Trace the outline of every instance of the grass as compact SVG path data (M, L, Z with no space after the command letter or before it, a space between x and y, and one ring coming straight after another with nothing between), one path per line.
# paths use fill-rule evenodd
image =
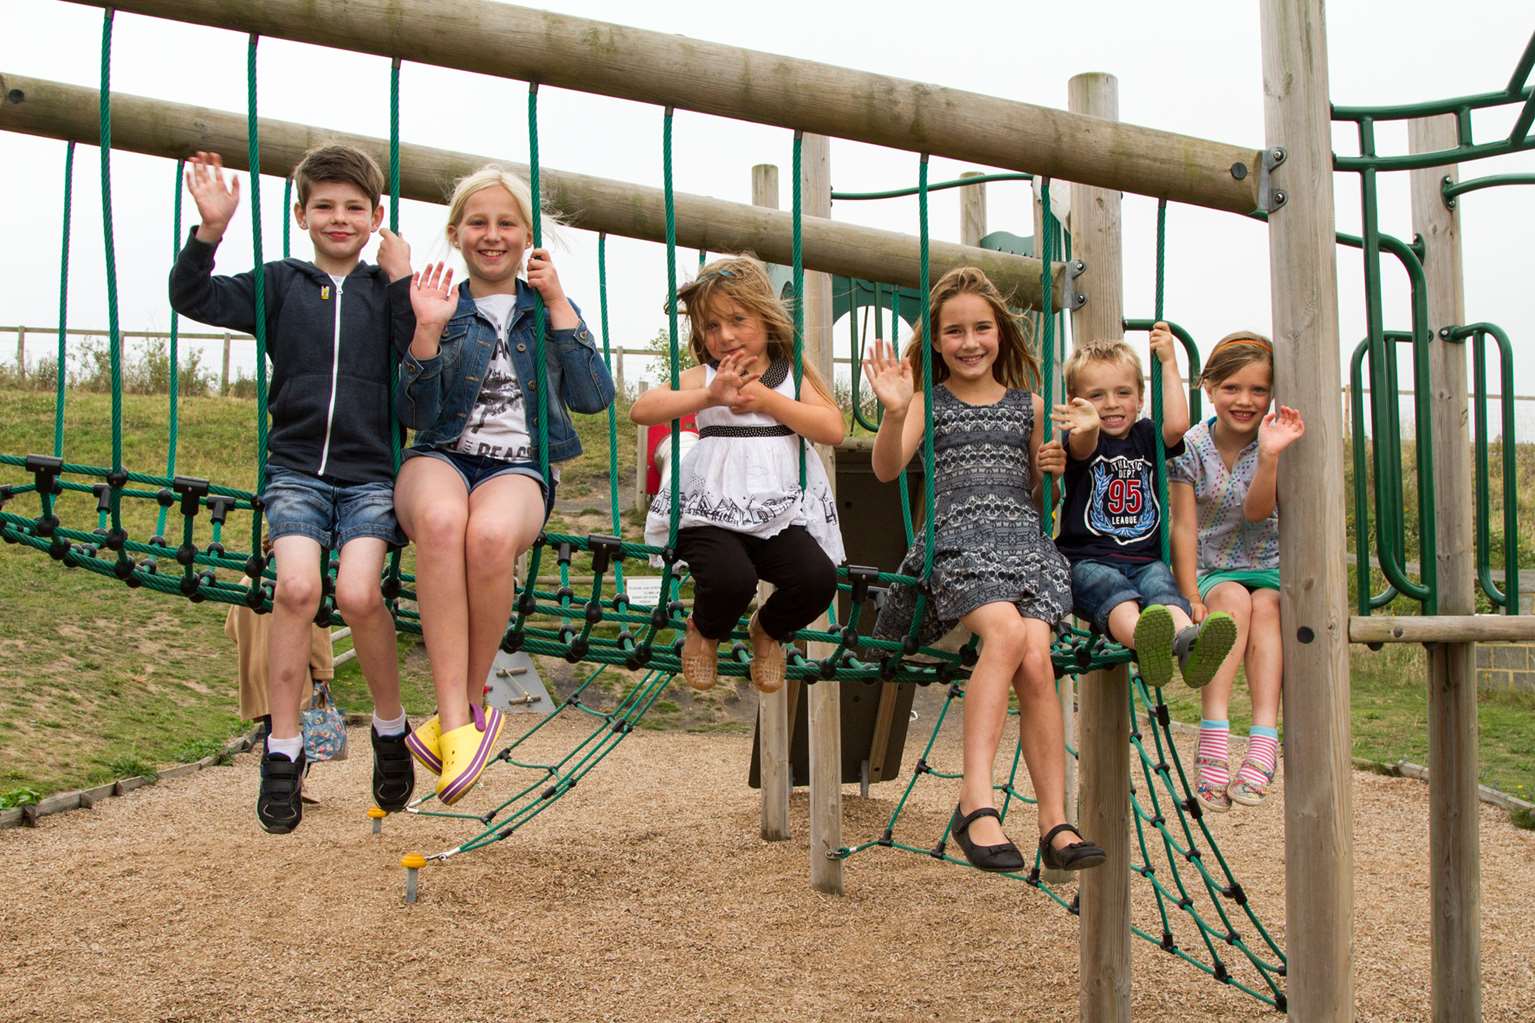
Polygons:
M235 651L222 632L226 607L134 592L87 573L66 570L34 552L0 545L0 808L32 802L54 791L92 785L215 754L227 739L248 726L236 716ZM1426 760L1426 712L1421 650L1393 645L1378 653L1352 651L1354 754L1377 761ZM255 477L255 402L239 398L183 397L177 471L249 490ZM586 455L565 467L553 528L579 534L611 531L608 483L610 472L622 483L633 479L635 451L626 408L620 408L616 466L608 457L606 415L575 417ZM1535 697L1484 693L1480 705L1482 781L1522 798L1535 799ZM52 393L0 388L0 451L10 454L52 452ZM731 732L750 729L735 704L719 693L700 697L676 687L641 722L646 727ZM124 400L124 464L141 471L163 472L167 439L165 398L130 394ZM110 465L109 398L99 393L72 392L65 410L69 461ZM418 643L400 638L403 701L412 715L428 713L434 704L428 664ZM354 660L338 669L332 691L343 710L368 711L372 704ZM70 494L62 499L60 515L71 525L95 525L94 497ZM152 502L125 502L127 528L134 537L147 537L155 524ZM540 662L550 689L568 688L577 676L563 661ZM1167 693L1180 720L1197 721L1198 699L1174 685ZM1535 451L1520 450L1522 504L1535 498ZM232 548L249 545L249 517L234 516L226 531ZM640 534L644 517L622 496L622 534ZM1230 715L1239 734L1246 726L1245 690L1239 687ZM6 510L35 515L36 498L23 494ZM0 483L30 482L23 471L0 466ZM611 698L627 686L620 673L600 682ZM1535 507L1521 517L1521 534L1535 526ZM201 518L197 542L207 542L206 520ZM1535 536L1522 549L1535 556Z

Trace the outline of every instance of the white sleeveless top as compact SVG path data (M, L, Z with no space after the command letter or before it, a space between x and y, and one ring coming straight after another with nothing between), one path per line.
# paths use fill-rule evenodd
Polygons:
M768 539L792 525L803 525L835 565L845 558L835 499L820 459L804 440L767 414L752 412L738 415L725 406L713 406L696 413L700 441L681 461L679 482L680 508L679 529L700 526L713 526ZM664 545L668 537L670 514L670 487L664 487L649 508L644 536L648 544ZM788 361L779 361L770 366L760 382L791 399L796 395ZM805 446L806 483L803 492L799 486L800 449ZM715 368L706 366L705 387L713 381Z

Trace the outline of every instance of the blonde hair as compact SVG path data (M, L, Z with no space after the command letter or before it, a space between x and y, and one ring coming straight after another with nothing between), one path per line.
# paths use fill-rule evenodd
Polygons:
M771 360L794 360L794 325L785 303L776 295L772 281L762 263L746 254L715 259L701 268L694 280L678 289L676 297L688 319L689 347L696 362L701 365L714 364L705 344L706 322L710 312L721 299L728 300L763 321L768 338L766 350ZM836 405L834 396L812 363L803 362L804 378L826 399Z
M1200 377L1201 385L1207 387L1216 386L1232 375L1251 364L1261 362L1268 366L1271 377L1273 372L1273 350L1271 341L1265 336L1252 331L1240 330L1224 336L1211 351Z
M1036 391L1042 380L1038 358L1032 347L1030 331L1025 322L1011 312L1004 297L983 271L974 267L957 267L944 274L930 291L928 323L918 327L907 348L906 357L912 364L914 385L920 389L923 385L923 360L922 345L924 337L937 337L941 310L945 302L962 294L971 294L982 298L991 306L998 328L998 353L992 368L993 377L1005 387ZM941 383L948 378L950 372L935 348L932 361L934 385Z
M464 215L464 209L470 197L479 192L492 187L500 187L506 190L512 197L524 224L528 228L530 243L533 218L533 205L530 186L524 179L495 164L487 164L456 182L450 198L447 225L444 231L449 241L453 244L453 234ZM554 219L552 215L545 213L546 219Z
M1076 383L1077 374L1091 364L1116 365L1132 371L1138 394L1144 398L1144 383L1142 367L1137 352L1122 339L1108 340L1102 339L1076 345L1062 367L1067 396L1075 396L1078 390Z

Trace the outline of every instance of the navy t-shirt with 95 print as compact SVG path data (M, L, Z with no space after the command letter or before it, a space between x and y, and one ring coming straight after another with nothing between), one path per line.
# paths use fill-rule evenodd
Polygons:
M1062 434L1062 443L1067 445L1067 463L1064 475L1065 495L1056 547L1072 562L1095 560L1145 563L1161 559L1160 532L1165 517L1158 501L1155 471L1157 426L1149 419L1141 418L1124 437L1112 437L1100 428L1097 448L1084 461L1071 455L1067 435ZM1171 458L1183 453L1183 440L1165 447L1165 457Z

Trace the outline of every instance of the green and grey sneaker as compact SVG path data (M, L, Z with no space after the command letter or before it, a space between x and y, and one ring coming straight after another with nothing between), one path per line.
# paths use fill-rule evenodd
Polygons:
M1173 675L1173 645L1175 625L1169 609L1162 605L1153 604L1146 607L1141 613L1137 621L1134 633L1135 651L1142 679L1149 685L1158 688L1166 685Z
M1200 689L1210 682L1231 650L1237 635L1237 627L1233 618L1225 612L1212 612L1199 626L1184 630L1184 634L1193 633L1185 649L1179 652L1180 667L1184 680L1191 688Z

